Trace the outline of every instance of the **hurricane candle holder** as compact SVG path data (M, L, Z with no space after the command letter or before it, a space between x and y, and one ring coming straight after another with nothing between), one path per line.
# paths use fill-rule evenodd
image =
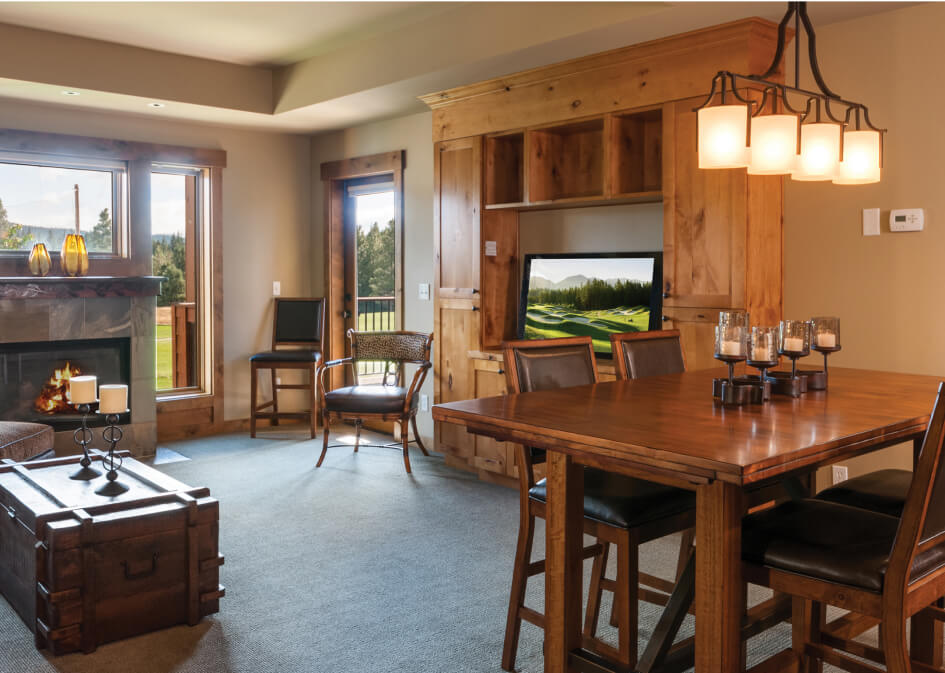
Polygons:
M713 395L725 404L744 404L750 401L751 390L749 386L739 385L736 381L734 375L734 367L736 363L745 361L748 355L748 330L746 325L728 323L715 326L715 358L728 364L728 377L724 379L713 379Z
M781 320L778 337L778 353L789 358L792 364L790 372L776 371L769 373L769 379L772 383L772 392L783 394L793 397L798 397L803 393L807 392L807 373L799 373L797 369L797 360L802 357L806 357L810 352L810 326L807 321L787 320Z
M770 399L771 385L767 377L767 370L778 365L779 360L778 351L779 339L778 328L772 327L755 326L751 328L747 361L747 365L760 370L759 377L749 376L743 377L747 383L759 389L762 402Z
M115 450L123 435L123 431L118 425L119 417L117 413L105 413L106 425L103 431L103 439L109 443L108 454L102 459L103 465L107 470L106 475L107 482L95 491L98 495L113 497L121 494L127 491L129 487L118 480L118 473L122 464L122 457L116 454Z
M82 415L82 426L74 431L74 440L82 449L83 455L80 461L80 469L70 475L70 479L85 481L90 481L101 475L101 472L91 467L92 460L89 454L88 447L91 443L93 438L93 434L87 423L91 407L90 403L80 403L77 408Z
M817 389L826 389L828 381L828 354L841 350L840 337L840 322L838 317L815 317L810 320L811 347L823 355L824 363L823 371L814 372L814 377L809 383L809 388L815 387L810 385L814 383Z

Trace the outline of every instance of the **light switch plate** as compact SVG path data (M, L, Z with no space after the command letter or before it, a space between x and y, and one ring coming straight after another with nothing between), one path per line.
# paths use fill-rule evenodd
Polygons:
M430 283L420 283L418 287L418 300L430 300Z
M863 236L876 236L880 235L880 208L868 208L863 210L862 220Z
M277 297L281 295L281 282L279 281L273 281L273 296Z
M428 395L424 394L420 394L420 409L425 412L429 410L429 400Z
M487 256L493 257L497 256L497 242L486 240L484 248L484 255Z

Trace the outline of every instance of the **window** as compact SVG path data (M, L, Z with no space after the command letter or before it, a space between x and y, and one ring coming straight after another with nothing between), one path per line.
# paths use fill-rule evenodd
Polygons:
M59 252L65 235L75 231L75 204L78 197L79 227L91 255L126 256L125 231L127 168L125 162L93 160L39 160L29 155L0 152L0 253L26 253L37 243L44 243L51 253Z
M209 221L205 208L209 172L199 168L158 166L153 169L151 177L152 267L154 275L165 277L156 307L156 390L160 396L208 393L209 375L205 366L210 360L206 337L208 321L206 313L209 282L205 270L209 268L208 252L206 227Z

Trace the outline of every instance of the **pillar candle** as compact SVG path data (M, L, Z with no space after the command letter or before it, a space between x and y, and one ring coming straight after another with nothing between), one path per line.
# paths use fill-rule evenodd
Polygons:
M769 350L764 346L755 346L752 351L752 360L760 362L765 362L770 360L769 354Z
M836 335L832 333L823 332L818 334L817 335L817 345L824 348L836 348Z
M69 378L69 394L70 400L73 405L86 404L93 404L96 400L96 391L97 377L92 375L83 375Z
M105 414L117 414L124 413L128 408L127 400L128 390L128 386L123 384L104 384L99 387L100 401L99 412Z
M784 350L791 352L803 352L803 339L800 337L785 337L784 342Z
M722 341L720 344L720 354L725 355L736 356L741 354L741 347L739 342L735 341Z

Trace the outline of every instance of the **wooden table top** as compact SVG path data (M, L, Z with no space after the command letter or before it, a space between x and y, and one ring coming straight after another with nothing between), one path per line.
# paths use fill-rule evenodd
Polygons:
M828 391L809 392L796 399L773 394L771 403L725 408L712 398L712 378L726 375L722 368L628 381L604 382L586 386L439 404L433 410L435 420L465 425L471 432L563 451L582 461L603 466L644 466L696 480L719 479L746 484L796 470L802 470L876 448L910 440L924 432L940 381L938 377L831 367Z

